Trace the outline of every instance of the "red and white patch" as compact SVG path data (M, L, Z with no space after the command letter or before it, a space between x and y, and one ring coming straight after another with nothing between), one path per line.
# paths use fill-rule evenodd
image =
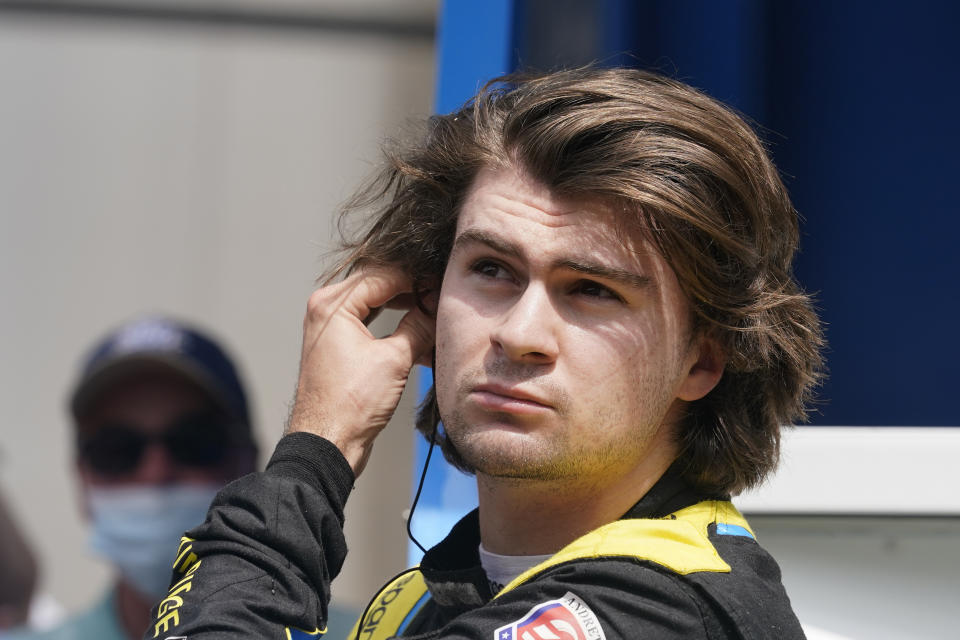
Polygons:
M522 619L496 629L493 640L607 640L596 616L582 599L568 591L562 598L545 602L534 606Z

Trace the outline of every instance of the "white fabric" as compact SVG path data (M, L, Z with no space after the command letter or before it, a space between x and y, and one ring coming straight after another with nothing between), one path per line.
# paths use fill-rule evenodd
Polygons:
M539 555L515 556L499 555L486 550L481 543L479 547L479 554L482 567L486 574L492 590L494 594L500 591L503 587L525 571L550 558L553 554Z

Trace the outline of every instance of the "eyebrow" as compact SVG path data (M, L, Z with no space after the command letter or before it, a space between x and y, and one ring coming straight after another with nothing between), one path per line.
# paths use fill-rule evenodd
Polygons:
M478 229L468 229L456 237L454 241L451 253L470 245L479 244L485 245L493 249L499 253L519 258L522 254L518 245L488 232Z
M562 260L556 266L577 272L619 283L626 286L638 289L646 289L654 287L653 279L648 276L609 266L595 263L581 262L574 260Z
M565 269L607 280L638 289L647 289L652 288L656 285L651 277L615 267L582 259L566 258L555 262L552 266L556 268ZM518 258L522 258L522 252L517 244L509 241L499 236L479 229L468 229L454 239L452 253L469 245L477 244L486 245L498 253L508 256Z

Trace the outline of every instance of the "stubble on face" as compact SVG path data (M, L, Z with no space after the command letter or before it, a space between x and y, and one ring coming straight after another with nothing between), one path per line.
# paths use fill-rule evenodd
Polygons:
M570 393L557 384L545 379L542 372L536 366L527 366L496 359L482 368L476 368L446 379L442 368L438 369L437 383L442 384L441 380L455 380L457 398L464 398L479 384L492 379L536 388L543 398L549 398L555 412L550 425L525 433L525 426L515 415L490 413L485 420L500 424L496 427L483 427L467 416L462 401L447 411L441 406L440 411L449 447L453 449L462 467L470 472L508 481L552 481L594 477L598 475L622 473L623 460L635 460L647 450L663 425L641 423L636 415L629 415L622 408L636 406L635 389L625 388L611 398L606 406L596 407L590 416L577 415L574 410L575 403ZM645 398L647 416L665 416L672 402L666 390L666 381L662 375L653 375L657 379L638 383L637 387L663 389L661 396ZM584 430L588 419L595 426L609 425L616 436L599 447ZM504 428L514 432L510 438L502 437ZM591 394L591 389L579 389L574 393ZM623 429L623 424L636 421L632 428ZM606 380L596 380L597 385L606 384Z
M559 453L571 446L566 440L568 434L556 433L552 441L542 442L540 447L533 447L529 441L522 441L511 447L492 447L485 442L491 436L474 429L463 408L463 403L458 403L448 412L441 411L445 431L449 441L468 471L501 478L553 480L564 475L563 465L545 464L545 460L557 459ZM497 360L484 367L467 370L455 379L457 398L464 398L477 386L492 379L509 384L524 384L528 387L535 387L539 397L548 399L557 419L564 420L569 416L571 399L560 385L544 379L539 367ZM523 425L516 417L506 413L490 413L485 418L516 429L522 429Z

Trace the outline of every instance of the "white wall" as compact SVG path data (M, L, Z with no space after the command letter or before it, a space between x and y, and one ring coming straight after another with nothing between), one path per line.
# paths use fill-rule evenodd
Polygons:
M748 515L760 543L776 558L782 570L783 580L795 611L806 629L809 640L914 640L951 640L957 637L955 618L960 595L960 523L957 518Z
M63 404L82 352L106 328L143 311L170 312L211 328L222 336L240 360L252 394L265 457L279 436L296 379L303 308L329 246L332 213L372 167L381 139L409 119L427 116L432 101L433 47L429 38L394 38L318 32L30 17L0 14L0 467L0 485L34 542L43 563L45 588L71 610L95 599L107 578L101 565L88 556L71 471L70 432ZM401 517L409 496L409 425L395 425L389 441L380 442L347 515L353 551L337 594L343 602L359 607L384 576L403 565L405 545ZM431 15L431 2L405 2L391 7ZM369 2L372 14L389 10Z
M736 505L746 514L761 544L777 559L795 611L807 629L810 640L880 640L957 638L956 606L960 599L960 502L954 468L960 453L960 428L802 427L785 431L781 464L776 475L762 486L735 499Z

